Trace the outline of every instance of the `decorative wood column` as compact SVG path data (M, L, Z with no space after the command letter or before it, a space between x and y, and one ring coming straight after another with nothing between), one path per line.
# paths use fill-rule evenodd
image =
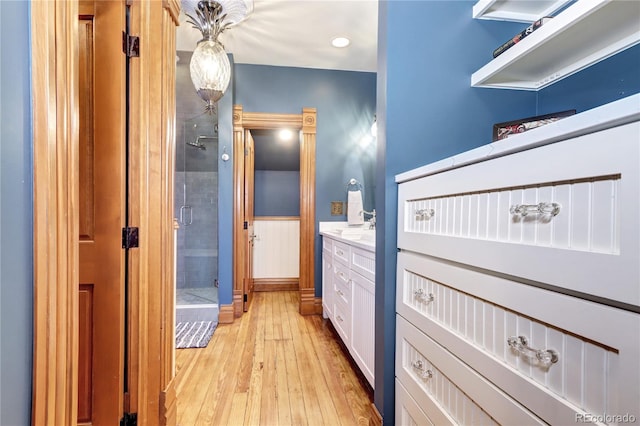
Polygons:
M131 34L140 37L140 56L130 59L130 77L129 218L130 226L139 226L139 248L130 250L129 263L129 332L128 411L137 413L138 425L176 424L176 396L173 384L174 370L173 366L174 332L173 311L175 307L174 282L174 231L173 222L175 135L175 81L176 75L175 52L175 36L180 8L178 0L145 0L131 2L130 18Z
M300 177L300 198L301 202L300 213L300 280L299 284L300 300L300 313L304 315L321 313L322 305L315 300L315 230L315 163L316 141L316 110L312 108L304 108L302 112L302 134L300 158L301 158Z
M234 317L240 317L243 313L243 295L244 265L246 260L245 247L242 243L245 237L243 228L244 216L244 141L243 114L243 109L241 105L234 105L233 110L233 154L234 163L233 176L234 186L233 190L234 204L233 227L233 250L234 256L233 279L233 302Z
M78 178L77 173L79 132L78 109L78 4L73 1L36 1L31 3L32 57L34 199L34 323L32 425L72 425L77 423L78 367L78 285L79 279L78 232Z
M173 260L175 255L175 221L174 212L176 124L176 29L179 24L180 4L179 0L163 0L162 27L162 67L164 74L162 85L162 118L161 129L163 184L161 189L162 197L162 250L162 281L163 285L160 303L160 349L161 353L160 368L160 425L175 425L177 420L177 396L173 380L175 376L175 264Z

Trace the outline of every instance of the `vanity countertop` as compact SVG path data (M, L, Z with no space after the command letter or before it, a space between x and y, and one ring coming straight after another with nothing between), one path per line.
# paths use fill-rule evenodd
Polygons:
M368 251L375 252L375 229L372 230L368 229L368 225L358 228L352 228L347 226L341 222L320 222L320 234L329 238L331 238L352 246L358 247Z

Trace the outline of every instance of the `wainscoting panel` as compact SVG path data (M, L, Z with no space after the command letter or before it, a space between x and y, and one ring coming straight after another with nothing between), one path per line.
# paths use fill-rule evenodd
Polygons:
M270 218L266 220L256 217L254 223L254 231L255 235L253 257L253 270L255 279L270 278L299 278L300 240L300 223L298 218Z

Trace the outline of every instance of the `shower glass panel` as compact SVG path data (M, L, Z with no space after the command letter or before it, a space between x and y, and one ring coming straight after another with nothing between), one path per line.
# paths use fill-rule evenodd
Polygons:
M217 159L218 145L217 118L215 114L201 113L203 114L181 119L178 113L175 186L175 216L178 220L176 276L176 322L191 321L217 321L219 312L218 297L218 169Z

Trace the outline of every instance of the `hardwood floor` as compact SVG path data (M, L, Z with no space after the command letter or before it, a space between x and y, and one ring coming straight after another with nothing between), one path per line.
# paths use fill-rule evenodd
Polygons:
M298 293L293 291L255 293L250 311L230 325L219 325L208 347L200 349L181 349L176 351L177 374L175 379L178 398L178 426L205 425L258 425L262 426L281 425L371 425L371 394L362 384L326 321L320 315L302 316L298 314Z

